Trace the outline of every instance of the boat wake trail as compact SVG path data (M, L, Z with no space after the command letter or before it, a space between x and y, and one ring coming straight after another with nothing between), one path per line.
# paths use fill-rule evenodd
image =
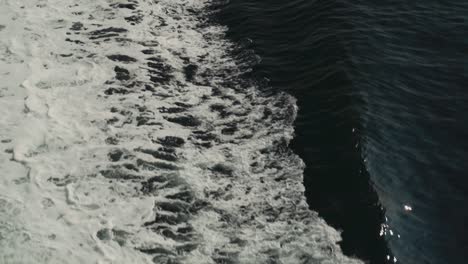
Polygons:
M4 114L0 121L0 168L3 173L0 191L0 263L11 263L361 263L342 255L337 243L341 236L307 207L302 181L304 164L287 146L293 135L293 124L296 114L295 99L286 94L265 94L242 77L250 68L230 55L233 45L223 37L227 29L209 22L210 2L198 0L130 1L91 0L72 1L52 0L28 2L5 0L0 3L0 73L6 81L0 85L0 108Z

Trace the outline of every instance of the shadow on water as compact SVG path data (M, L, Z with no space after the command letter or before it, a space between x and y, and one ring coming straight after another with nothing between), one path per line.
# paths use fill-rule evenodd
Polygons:
M378 197L371 184L362 157L360 139L360 118L358 105L364 103L357 95L348 71L351 62L345 48L347 36L352 33L353 25L346 20L351 14L351 10L341 3L336 2L302 1L282 1L234 0L220 6L219 21L229 27L228 37L239 43L249 43L245 38L250 38L253 42L246 49L251 49L262 58L262 62L254 67L253 73L257 79L269 78L269 86L278 91L286 91L298 99L299 113L295 124L296 136L291 146L307 165L304 178L307 200L311 208L316 211L332 226L343 231L341 246L345 254L367 260L371 263L379 264L386 263L389 250L384 239L380 234L381 225L384 221L384 213L378 201Z

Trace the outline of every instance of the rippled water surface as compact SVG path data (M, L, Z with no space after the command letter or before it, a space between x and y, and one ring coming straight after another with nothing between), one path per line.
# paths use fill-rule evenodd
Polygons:
M0 5L0 227L0 264L80 264L84 263L141 264L340 264L381 263L465 264L467 257L467 186L465 177L468 165L467 116L467 4L461 1L448 4L427 0L404 1L165 0L1 0Z
M296 99L289 94L270 89L251 78L252 66L260 60L256 55L226 38L226 27L209 19L213 14L212 1L196 0L50 0L30 1L2 0L0 7L0 141L0 264L80 264L85 263L142 264L228 264L316 263L359 264L360 259L344 256L337 242L341 240L340 234L309 208L304 193L303 177L304 163L288 146L294 135L294 121L297 115Z
M292 145L307 165L305 179L309 206L316 210L332 225L343 230L342 248L348 255L356 255L373 263L466 263L468 248L467 231L468 215L468 186L466 178L468 165L468 96L467 92L468 36L468 3L463 1L444 3L437 1L283 1L234 0L220 3L218 21L229 26L229 36L242 46L239 56L257 63L251 75L276 90L286 91L298 98L299 114L296 123L296 138ZM252 60L254 53L261 59Z

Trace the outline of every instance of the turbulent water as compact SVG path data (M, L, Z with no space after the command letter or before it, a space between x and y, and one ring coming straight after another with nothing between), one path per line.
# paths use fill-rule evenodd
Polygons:
M265 90L249 76L254 56L246 56L247 60L238 59L239 49L225 37L226 28L212 21L213 2L198 0L124 1L102 0L44 0L32 1L0 0L0 111L0 172L0 264L77 263L363 263L358 260L344 256L338 244L341 235L309 208L304 195L303 174L304 162L287 147L293 136L293 124L297 110L295 99L289 95Z
M283 264L349 263L464 264L467 258L468 186L465 179L468 161L468 96L464 90L467 83L468 4L459 0L446 5L432 0L401 1L167 0L42 0L32 1L0 0L0 264L108 263Z
M468 223L468 186L466 178L468 159L468 96L466 90L468 82L467 66L468 60L468 5L466 1L441 2L428 0L420 1L291 1L234 0L219 2L219 21L229 26L228 36L261 58L251 75L279 91L286 91L297 98L299 108L293 149L305 161L305 186L309 205L335 227L343 230L341 246L346 254L358 256L373 263L466 263L468 248L466 223Z

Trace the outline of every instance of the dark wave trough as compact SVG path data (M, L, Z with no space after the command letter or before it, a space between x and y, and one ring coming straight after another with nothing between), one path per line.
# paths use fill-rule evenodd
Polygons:
M228 36L239 44L242 54L255 54L261 58L249 74L274 91L286 91L298 99L299 113L295 124L296 134L292 147L306 163L305 182L308 204L333 226L343 230L342 251L376 263L463 263L467 259L468 243L466 236L468 185L465 177L468 164L467 122L468 98L465 88L467 83L468 3L461 1L444 4L438 1L303 1L283 1L234 0L217 2L217 21L229 27Z

